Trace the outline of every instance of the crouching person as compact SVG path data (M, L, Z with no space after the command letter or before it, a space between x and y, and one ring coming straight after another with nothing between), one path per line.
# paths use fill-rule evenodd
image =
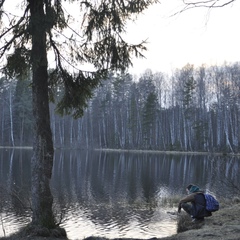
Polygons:
M178 213L180 213L182 208L191 216L194 222L200 222L204 221L204 217L208 217L212 215L211 212L207 211L206 208L206 201L204 195L202 191L200 191L199 187L191 184L187 186L186 190L188 195L184 198L180 200L178 207Z

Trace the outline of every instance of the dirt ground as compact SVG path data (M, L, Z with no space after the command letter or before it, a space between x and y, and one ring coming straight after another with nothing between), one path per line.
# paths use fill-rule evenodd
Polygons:
M221 207L219 211L214 213L211 217L205 219L205 222L201 225L199 229L194 229L183 232L169 237L161 238L154 238L150 240L211 240L240 240L240 203L229 203ZM2 240L27 240L25 239L34 240L50 240L63 239L61 238L40 237L26 236L19 236L15 235L10 237L2 238ZM90 237L85 240L108 240L104 238ZM119 238L114 240L120 240ZM131 239L134 240L139 240L137 239ZM77 240L76 238L72 240Z

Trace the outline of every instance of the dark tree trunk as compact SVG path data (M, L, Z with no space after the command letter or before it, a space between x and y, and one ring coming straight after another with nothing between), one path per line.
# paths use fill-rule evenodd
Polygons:
M53 149L52 135L50 125L49 103L48 94L48 74L47 70L48 66L46 48L46 41L45 16L43 6L43 0L28 0L30 8L31 14L30 32L32 36L32 60L33 64L32 68L33 72L32 87L33 107L34 125L34 140L33 147L32 170L32 205L33 213L32 224L43 227L51 228L55 227L55 222L52 210L53 197L52 196L49 182L51 178L52 171L54 150Z

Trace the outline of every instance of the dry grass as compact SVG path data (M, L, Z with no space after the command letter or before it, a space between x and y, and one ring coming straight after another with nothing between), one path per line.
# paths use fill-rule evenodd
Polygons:
M187 231L193 229L200 229L203 225L205 223L201 222L201 223L192 222L192 218L187 214L185 213L181 213L178 218L177 225L177 233L179 233Z

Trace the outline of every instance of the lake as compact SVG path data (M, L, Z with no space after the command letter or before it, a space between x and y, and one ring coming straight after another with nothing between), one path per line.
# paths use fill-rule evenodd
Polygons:
M185 187L190 183L194 183L205 189L214 193L217 198L235 195L235 186L239 186L240 181L239 166L240 162L239 158L231 156L195 155L178 155L138 152L140 153L67 150L56 150L51 186L54 197L54 211L61 226L66 229L69 239L82 239L89 236L98 236L112 238L140 238L165 237L176 233L176 226L177 216L171 213L176 212L176 203L185 193ZM7 236L16 231L22 226L26 225L31 220L30 201L30 183L32 150L22 149L0 149L0 237Z

